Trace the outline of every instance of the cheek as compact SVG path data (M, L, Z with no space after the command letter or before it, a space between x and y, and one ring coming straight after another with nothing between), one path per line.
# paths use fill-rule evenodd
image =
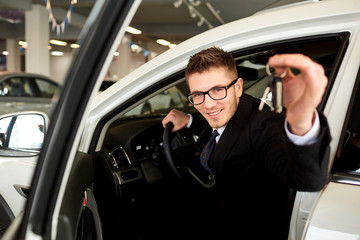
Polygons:
M234 96L233 98L229 99L229 102L228 100L224 106L225 106L227 110L226 109L228 117L232 118L231 117L235 114L239 101L239 98ZM235 93L234 94L235 96Z
M194 108L198 111L199 111L200 113L201 109L200 105L194 105Z
M204 108L203 109L202 104L198 105L194 105L194 108L202 115L206 118L208 116L206 116Z

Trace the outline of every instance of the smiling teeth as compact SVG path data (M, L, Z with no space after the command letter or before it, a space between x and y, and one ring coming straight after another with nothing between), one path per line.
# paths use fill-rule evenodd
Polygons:
M215 115L221 112L219 111L213 113L209 113L210 117L211 116Z

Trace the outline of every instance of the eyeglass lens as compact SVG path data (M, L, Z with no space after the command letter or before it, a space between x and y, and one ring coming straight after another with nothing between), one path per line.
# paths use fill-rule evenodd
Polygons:
M202 92L196 93L189 95L189 101L194 104L201 104L205 99L205 94L207 94L214 100L220 100L226 97L226 88L224 87L220 87L222 88L216 88L212 89L207 92Z

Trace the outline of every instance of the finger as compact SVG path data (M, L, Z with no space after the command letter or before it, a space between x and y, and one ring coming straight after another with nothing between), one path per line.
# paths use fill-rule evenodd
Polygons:
M162 121L162 124L165 129L167 123L172 122L172 117L174 110L173 108L165 117Z
M277 76L283 79L289 78L289 77L291 78L295 76L295 75L289 67L274 67Z
M165 129L167 123L169 122L166 117L162 120L162 124Z
M323 70L321 65L316 63L313 61L308 57L301 54L281 54L279 55L275 55L269 58L269 65L275 68L284 68L288 67L295 68L301 71L302 72L306 72L306 73L315 71L315 72L319 73L323 72L320 70Z

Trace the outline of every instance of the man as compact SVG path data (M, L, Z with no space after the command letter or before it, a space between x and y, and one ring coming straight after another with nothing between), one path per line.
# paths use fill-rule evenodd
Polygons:
M325 117L316 110L321 100L327 84L327 80L322 66L312 61L308 57L298 54L275 55L269 59L269 64L280 75L286 71L283 81L284 102L286 120L282 114L274 113L267 107L261 111L257 110L261 101L243 93L243 80L238 77L235 62L232 55L215 46L195 54L191 57L186 69L186 77L190 92L188 99L207 121L207 126L199 119L174 109L163 119L164 127L169 121L174 124L173 132L188 126L194 133L201 133L198 142L199 147L203 148L211 137L212 133L215 129L219 134L216 138L216 145L204 166L210 173L215 175L219 186L221 199L224 204L225 213L220 232L229 234L233 237L248 235L250 239L286 239L289 221L289 207L288 198L292 188L298 191L319 191L326 182L330 136ZM300 70L300 74L295 76L291 71L290 67Z

